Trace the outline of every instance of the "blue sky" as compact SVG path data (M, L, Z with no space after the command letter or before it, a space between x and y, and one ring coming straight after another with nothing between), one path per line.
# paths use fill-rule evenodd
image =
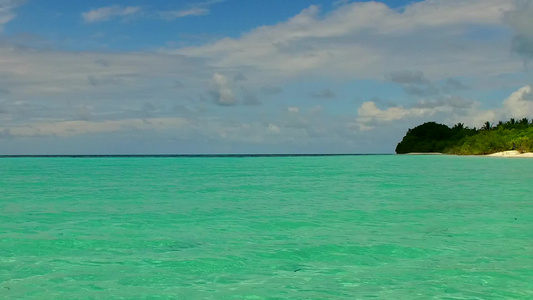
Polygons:
M525 117L533 118L533 79L530 61L533 56L533 4L531 0L340 1L308 0L277 1L212 0L200 1L127 0L74 1L0 0L0 154L78 154L267 153L391 153L407 129L427 121L436 121L451 125L460 122L479 127L483 122Z
M37 1L29 1L18 9L18 14L29 17L14 19L4 32L11 35L31 33L55 42L54 46L72 50L138 50L148 50L173 44L181 45L198 44L226 37L237 37L246 32L260 26L271 25L284 21L299 13L303 9L311 5L320 5L324 13L336 9L342 1L337 4L333 1L309 1L303 0L283 1L275 0L262 3L255 1L178 1L156 0L151 1L133 0L113 1L103 0L79 1L56 0L47 2ZM94 22L88 27L81 14L91 10L114 6L122 8L135 7L143 10L129 16L116 16L101 22ZM184 12L195 9L204 10L200 15L169 19L156 14L167 12ZM406 1L385 1L390 7L400 8L409 2Z

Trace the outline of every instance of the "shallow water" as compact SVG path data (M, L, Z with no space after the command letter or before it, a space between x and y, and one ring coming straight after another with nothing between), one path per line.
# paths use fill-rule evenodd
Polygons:
M0 298L11 299L430 299L533 299L533 160L477 157L423 156L385 156L211 158L1 158L0 164Z

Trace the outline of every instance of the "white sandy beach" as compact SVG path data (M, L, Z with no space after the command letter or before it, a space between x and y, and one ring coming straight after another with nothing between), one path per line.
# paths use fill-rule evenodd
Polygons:
M407 155L444 155L443 153L435 152L410 152L412 153L407 153Z
M499 152L487 155L485 156L496 157L501 157L520 158L533 158L533 153L530 152L526 153L520 153L519 151L513 150L511 151L507 151Z
M533 158L533 153L529 152L525 153L519 153L521 152L514 150L510 150L512 151L504 151L486 155L482 155L480 156L493 157L497 157L516 158ZM446 155L446 154L434 152L427 153L421 152L422 153L415 152L411 152L413 153L407 153L407 155ZM477 155L464 155L467 156L479 156Z

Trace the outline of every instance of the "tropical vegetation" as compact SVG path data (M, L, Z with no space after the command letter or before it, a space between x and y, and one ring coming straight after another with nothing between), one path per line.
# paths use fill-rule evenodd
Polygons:
M421 152L428 153L434 152L450 154L467 155L480 155L493 153L510 150L516 150L520 152L533 152L533 120L525 118L519 120L511 119L506 122L499 121L496 125L486 121L480 129L470 128L462 123L458 123L451 128L445 125L432 122L428 122L408 130L406 134L396 148L396 153L400 154L416 152Z

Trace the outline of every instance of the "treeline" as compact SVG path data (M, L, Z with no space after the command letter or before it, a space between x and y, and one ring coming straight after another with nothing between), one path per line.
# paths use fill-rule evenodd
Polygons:
M505 123L501 121L495 125L487 122L479 129L469 127L459 123L451 127L433 122L428 122L409 130L400 143L396 146L396 153L400 154L416 152L434 152L463 155L480 155L493 153L510 150L517 150L520 152L533 152L533 121L526 118L519 120L511 119Z

